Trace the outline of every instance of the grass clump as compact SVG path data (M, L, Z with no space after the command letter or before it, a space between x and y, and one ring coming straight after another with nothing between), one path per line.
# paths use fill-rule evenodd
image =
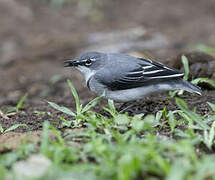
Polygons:
M18 102L16 106L11 107L10 106L7 110L3 112L0 109L0 117L4 118L3 119L8 121L9 119L9 117L7 116L14 115L20 112L20 111L23 107L24 103L26 100L28 96L28 93L27 93L23 95ZM26 127L27 129L27 125L25 124L15 124L6 129L2 127L2 126L0 122L0 134L6 133L14 130L20 127Z

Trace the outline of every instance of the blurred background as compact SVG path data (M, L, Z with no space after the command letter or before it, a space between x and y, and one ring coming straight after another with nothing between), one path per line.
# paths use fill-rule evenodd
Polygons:
M67 97L71 96L68 88L66 84L66 79L71 79L77 89L83 103L85 103L94 96L88 91L80 74L75 70L63 68L63 61L78 55L83 52L89 51L120 52L140 56L144 53L154 57L158 61L164 62L169 59L174 59L177 55L185 50L211 47L215 45L215 4L214 0L147 0L41 0L0 0L0 7L0 107L14 105L24 93L28 92L28 103L31 108L36 109L45 108L41 106L46 98L59 103L71 105L73 102Z

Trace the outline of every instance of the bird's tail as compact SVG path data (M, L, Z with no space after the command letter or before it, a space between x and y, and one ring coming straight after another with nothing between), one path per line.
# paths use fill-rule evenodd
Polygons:
M191 93L195 93L199 95L201 95L201 91L202 92L200 87L197 86L183 79L182 78L180 84L182 85L181 88L183 90L187 91Z

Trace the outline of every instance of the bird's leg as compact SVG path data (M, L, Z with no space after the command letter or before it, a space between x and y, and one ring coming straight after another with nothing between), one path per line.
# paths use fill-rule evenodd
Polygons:
M118 112L122 114L123 113L124 113L130 108L134 107L135 105L138 106L141 104L142 99L138 100L136 100L132 102L129 102L128 105L129 104L128 106L127 103L126 103L124 103L120 106L119 110L120 109L122 108L123 109ZM149 97L146 97L145 100L150 99ZM126 107L123 107L124 106ZM137 109L136 110L137 112Z
M134 106L134 104L133 103L130 103L128 106L127 103L123 103L120 107L119 109L121 109L121 110L119 111L120 114L125 113L128 109ZM122 108L123 106L126 106L126 107ZM122 109L121 108L122 108Z

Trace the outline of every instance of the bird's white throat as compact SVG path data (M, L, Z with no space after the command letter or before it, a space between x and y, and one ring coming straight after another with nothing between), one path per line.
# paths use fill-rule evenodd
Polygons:
M97 72L95 70L91 70L90 68L83 66L77 66L76 69L77 69L84 75L86 83L88 82L88 80Z

